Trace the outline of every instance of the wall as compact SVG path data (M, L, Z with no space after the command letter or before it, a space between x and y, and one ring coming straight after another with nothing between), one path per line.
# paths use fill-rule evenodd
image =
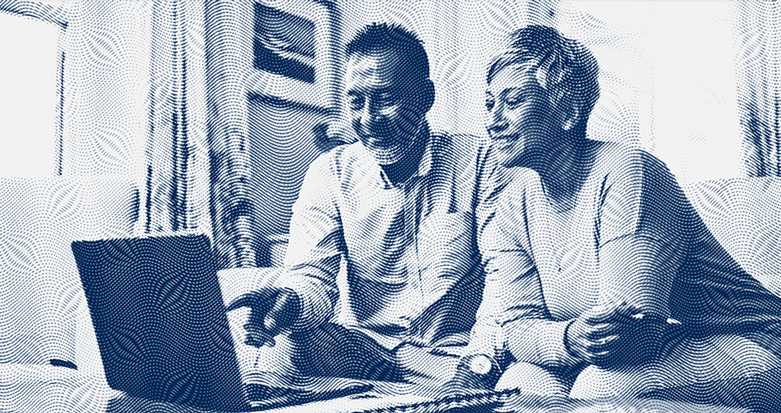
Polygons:
M592 139L618 141L647 149L666 162L682 184L744 175L742 151L745 133L740 123L739 92L746 87L739 50L753 21L744 17L756 6L738 1L673 2L661 1L605 2L600 1L524 0L479 1L465 0L426 0L419 1L339 0L341 40L347 41L362 27L375 21L398 23L416 32L428 51L437 97L428 118L433 128L485 138L485 67L510 32L527 24L554 25L566 36L580 40L592 50L600 65L601 96L590 118L588 133ZM250 200L224 210L233 212L251 208L251 217L239 218L225 233L247 232L259 255L248 260L265 266L264 237L287 231L291 208L308 165L319 153L312 143L312 126L329 118L327 114L292 105L275 105L261 99L251 99L246 92L247 77L214 79L216 92L226 103L213 118L221 129L232 131L220 145L226 148L249 147L248 159L237 162L235 169L247 162L246 170L224 174L248 177L235 180L249 183L245 191ZM240 73L252 62L238 51L250 49L252 34L247 31L251 6L245 1L213 7L215 16L240 15L244 18L222 18L212 43L224 51L219 73ZM216 190L239 198L236 184Z
M614 4L586 1L563 4L560 8L560 27L566 35L583 40L593 51L601 67L602 96L595 109L589 131L598 139L630 141L641 145L665 161L682 183L740 176L742 163L741 154L742 133L739 120L736 42L738 18L735 12L735 2L723 1L681 2L621 2Z
M0 13L0 140L3 146L0 152L0 176L30 177L35 176L50 176L55 172L56 134L57 114L58 44L61 28L55 24L8 13Z
M268 259L269 239L279 239L278 234L287 232L292 207L309 164L320 153L315 144L313 127L335 118L340 109L341 60L332 40L338 35L338 26L324 23L335 18L331 2L271 0L263 2L272 7L301 16L315 23L314 42L318 51L314 59L315 83L310 84L253 69L254 0L208 2L206 6L206 42L208 77L209 134L211 145L214 239L221 268L272 264Z
M152 22L152 1L128 1L108 2L97 0L84 0L74 5L72 19L69 23L65 48L64 83L65 95L63 135L63 174L74 176L128 174L143 177L145 141L149 133L149 97L150 89L149 68Z
M485 66L507 33L528 23L552 24L566 36L580 40L592 50L600 65L601 96L590 120L589 133L594 139L620 141L644 147L664 160L682 182L742 176L741 146L743 141L737 95L742 67L737 52L742 40L741 33L751 29L752 22L740 19L738 10L760 7L749 2L727 1L672 2L666 1L615 2L611 1L427 1L409 2L399 1L358 0L342 2L346 38L360 27L373 21L397 22L417 32L428 50L438 96L429 117L433 127L485 136L483 99Z
M250 189L252 196L258 201L255 205L255 214L260 218L255 229L261 237L270 235L289 233L289 223L292 213L291 208L296 199L306 171L309 165L321 152L317 147L313 130L317 125L330 119L329 112L319 108L280 102L270 99L256 96L249 99L249 134L252 162L252 174Z
M0 229L0 280L3 296L0 300L1 331L13 333L12 338L0 340L0 362L21 362L44 363L51 358L72 361L87 373L102 373L97 346L70 246L73 240L125 237L138 233L139 189L145 189L147 160L158 149L149 145L154 107L160 114L166 105L153 105L168 97L166 88L152 88L151 46L155 9L162 1L135 1L111 2L83 0L70 2L66 11L59 15L66 24L58 44L65 57L62 63L62 117L54 115L55 105L42 105L33 110L52 114L52 123L62 131L61 176L38 178L1 178L2 193ZM2 4L33 14L50 6L20 1ZM160 75L155 85L168 85L166 76ZM193 125L205 136L205 127L194 121ZM55 132L47 137L53 147L56 143ZM156 38L165 43L169 37L162 35ZM196 78L195 82L203 86L205 81ZM56 48L50 57L57 60ZM200 199L209 200L205 192Z

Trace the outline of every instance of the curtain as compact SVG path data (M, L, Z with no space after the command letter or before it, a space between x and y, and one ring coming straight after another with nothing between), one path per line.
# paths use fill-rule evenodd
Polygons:
M735 32L737 48L736 54L738 85L738 100L743 138L743 160L746 174L753 177L774 176L781 176L781 134L779 120L781 113L781 28L778 23L781 19L781 4L776 1L749 1L741 0L735 2L736 10L736 20Z
M254 205L249 186L252 172L248 131L247 96L247 68L252 66L253 16L251 2L239 1L211 1L206 3L206 41L209 58L208 63L208 103L209 117L208 128L211 161L210 172L211 197L210 201L214 246L220 268L246 267L255 265L256 261L253 231Z
M140 214L143 233L179 232L189 231L210 233L209 196L209 156L206 128L204 17L203 3L199 1L177 0L154 0L152 7L152 25L150 59L149 134L145 156L144 198Z

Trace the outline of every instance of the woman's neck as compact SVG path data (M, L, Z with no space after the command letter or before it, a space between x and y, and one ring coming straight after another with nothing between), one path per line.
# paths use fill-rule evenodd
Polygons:
M547 153L548 155L535 169L538 173L542 182L543 189L553 205L559 209L566 210L573 206L576 196L586 179L591 167L591 142L584 137L578 136L568 136L563 139L557 140Z

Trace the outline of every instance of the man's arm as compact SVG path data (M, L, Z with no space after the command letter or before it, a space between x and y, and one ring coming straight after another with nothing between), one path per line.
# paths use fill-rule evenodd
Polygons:
M286 254L285 263L288 275L278 281L277 286L292 290L300 298L301 312L293 328L311 328L327 321L333 316L333 309L338 297L338 292L335 280L338 273L341 259L346 253L341 220L337 204L338 194L338 179L331 164L338 150L323 155L310 166L300 191L299 197L293 207L293 215L290 228L290 238Z
M312 328L332 318L334 304L338 295L335 279L338 272L341 258L345 251L341 223L336 205L335 180L330 166L335 150L318 158L309 168L298 199L294 205L290 241L287 250L286 263L287 271L269 287L242 295L229 304L227 311L246 306L251 308L248 322L244 325L247 334L246 343L257 346L274 343L273 337L286 330Z

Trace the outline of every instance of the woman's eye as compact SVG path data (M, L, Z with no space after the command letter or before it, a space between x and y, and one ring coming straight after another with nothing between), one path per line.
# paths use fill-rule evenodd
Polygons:
M512 108L517 106L521 104L526 100L524 95L520 93L511 93L506 96L504 100L504 103L508 106Z

